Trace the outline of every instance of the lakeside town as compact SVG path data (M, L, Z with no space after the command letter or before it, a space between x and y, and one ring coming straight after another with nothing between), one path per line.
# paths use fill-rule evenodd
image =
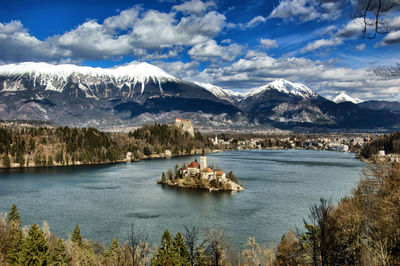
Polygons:
M210 133L202 133L195 129L190 120L177 118L173 124L162 124L146 125L128 133L112 133L99 131L91 128L85 129L58 127L51 125L39 125L11 123L1 125L1 137L5 139L0 144L0 151L2 155L1 168L35 167L102 164L129 162L152 159L191 155L232 150L267 149L292 149L321 150L341 152L353 152L358 159L383 162L399 162L400 154L380 144L367 154L363 154L363 147L378 139L389 135L360 133L310 134L306 133L302 134L242 134L226 132ZM14 139L10 141L11 135L15 135ZM82 149L82 144L86 145L86 149Z

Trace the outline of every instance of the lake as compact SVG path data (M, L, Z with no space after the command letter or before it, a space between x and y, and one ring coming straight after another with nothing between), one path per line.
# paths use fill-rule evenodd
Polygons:
M354 159L355 154L323 151L291 150L251 150L249 151L229 151L207 155L207 162L228 171L232 170L242 182L246 191L228 193L178 189L157 185L155 180L160 178L162 172L179 164L190 162L200 156L192 156L99 166L88 166L41 168L2 170L0 174L0 212L7 212L12 203L16 203L22 217L22 224L42 223L46 219L52 232L64 238L71 234L76 224L80 226L83 237L107 243L116 237L124 242L132 224L148 233L150 242L158 245L163 232L166 228L173 234L184 230L184 226L196 226L203 230L208 229L222 229L237 247L242 247L250 236L254 236L259 244L279 240L282 234L295 227L302 228L302 219L308 217L308 209L311 204L318 202L320 197L331 199L335 203L342 197L350 194L350 190L358 183L364 163Z

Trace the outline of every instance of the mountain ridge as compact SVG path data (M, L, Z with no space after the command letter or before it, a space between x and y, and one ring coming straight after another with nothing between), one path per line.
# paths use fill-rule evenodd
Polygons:
M296 128L358 128L374 128L379 127L392 128L400 124L400 117L397 112L391 112L385 109L379 110L361 108L356 105L345 103L337 104L319 95L304 85L286 80L280 79L242 93L223 89L212 84L194 83L177 78L157 67L147 63L134 62L123 66L103 69L70 65L53 65L45 63L24 63L0 66L0 119L37 120L51 121L59 124L73 126L94 126L102 129L110 127L141 125L145 123L158 123L171 122L180 117L193 120L194 125L212 129L275 128L291 129Z
M341 93L335 97L332 101L336 103L350 102L356 104L362 103L364 101L358 98L355 98L343 92Z

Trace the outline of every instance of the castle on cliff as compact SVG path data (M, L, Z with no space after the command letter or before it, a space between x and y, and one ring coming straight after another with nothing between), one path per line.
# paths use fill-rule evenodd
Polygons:
M180 119L181 118L176 118L175 122L175 126L176 126L182 130L184 132L188 132L193 138L194 136L194 128L190 120Z

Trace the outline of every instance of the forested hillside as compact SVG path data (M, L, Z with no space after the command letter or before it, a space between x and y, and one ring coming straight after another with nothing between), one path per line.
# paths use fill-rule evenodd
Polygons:
M400 153L400 132L396 132L389 135L387 135L381 136L373 140L368 144L364 145L361 151L360 155L363 157L368 159L377 154L379 150L385 150L386 155L387 154L396 153Z
M178 155L211 147L211 143L196 130L194 138L174 125L165 125L155 124L145 126L127 134L119 133L106 133L93 128L76 128L60 127L56 128L46 127L17 128L7 127L0 127L0 142L1 166L5 168L12 167L45 166L87 164L111 163L125 160L127 152L132 152L132 159L139 159L148 158L154 155L159 155L163 153L167 150L171 151L172 155Z

